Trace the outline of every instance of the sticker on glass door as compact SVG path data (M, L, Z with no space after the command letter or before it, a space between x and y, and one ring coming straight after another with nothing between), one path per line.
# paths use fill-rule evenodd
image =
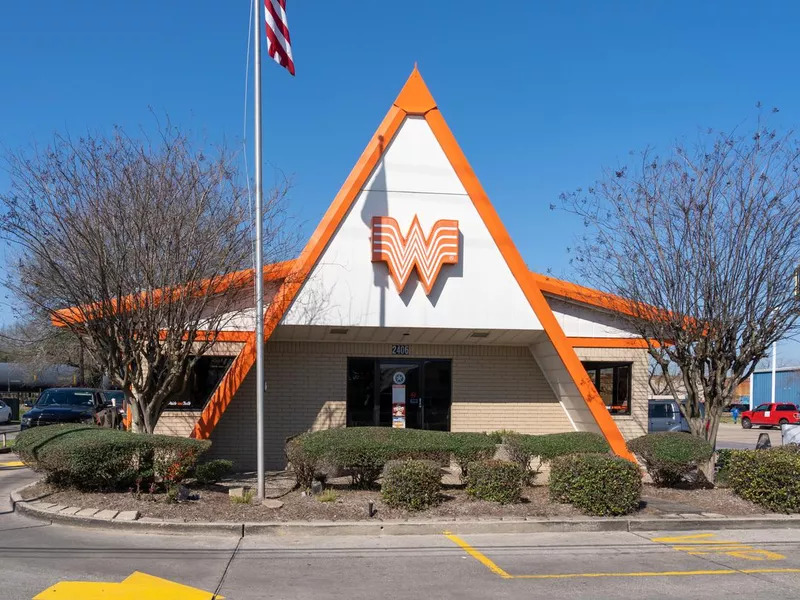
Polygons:
M392 428L406 428L406 379L405 375L402 371L398 371L393 374L392 397Z

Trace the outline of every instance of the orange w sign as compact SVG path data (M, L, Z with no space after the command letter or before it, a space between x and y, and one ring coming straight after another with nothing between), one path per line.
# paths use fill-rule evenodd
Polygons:
M403 237L396 219L389 217L372 217L372 262L386 262L391 276L399 293L402 292L414 267L416 268L425 293L429 295L443 264L457 264L459 257L458 230L458 220L439 220L433 225L430 235L426 238L415 214L407 235Z

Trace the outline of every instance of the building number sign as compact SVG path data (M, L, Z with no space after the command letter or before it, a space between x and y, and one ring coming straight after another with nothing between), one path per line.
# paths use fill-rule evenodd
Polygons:
M391 355L410 355L410 345L391 345Z

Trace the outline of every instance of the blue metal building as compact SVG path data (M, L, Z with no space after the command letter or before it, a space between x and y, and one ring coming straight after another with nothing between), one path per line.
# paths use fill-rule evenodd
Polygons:
M784 367L776 369L776 390L775 401L779 403L793 403L800 406L800 367ZM755 371L752 377L752 386L753 406L763 403L771 403L771 369Z

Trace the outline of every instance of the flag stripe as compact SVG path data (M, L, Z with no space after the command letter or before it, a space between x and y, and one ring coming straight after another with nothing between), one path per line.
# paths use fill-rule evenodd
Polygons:
M290 74L295 75L295 68L292 55L291 44L285 8L286 0L264 0L265 12L265 24L267 40L267 54L276 62L288 70Z

